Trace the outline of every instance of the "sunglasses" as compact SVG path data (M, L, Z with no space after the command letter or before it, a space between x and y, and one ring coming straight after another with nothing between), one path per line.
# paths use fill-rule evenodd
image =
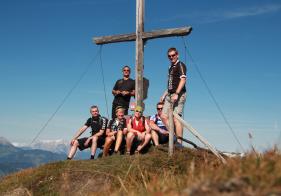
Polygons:
M135 112L143 113L142 112L142 111L136 110Z
M164 108L157 108L157 110L162 110Z
M174 53L176 54L168 55L169 58L172 58L176 56L178 54Z
M130 72L130 70L129 69L125 69L122 71L126 72Z

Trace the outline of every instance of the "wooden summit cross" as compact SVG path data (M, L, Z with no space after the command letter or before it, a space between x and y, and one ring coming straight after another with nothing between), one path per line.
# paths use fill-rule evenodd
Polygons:
M144 0L136 0L136 33L118 35L97 37L93 38L93 41L98 45L111 43L132 41L136 41L136 60L135 69L136 87L135 85L136 93L136 104L142 106L143 106L143 97L144 93L143 84L143 60L144 46L144 42L150 39L160 38L165 37L179 36L183 36L187 35L192 31L192 27L189 26L187 27L168 29L159 30L148 32L144 32ZM221 159L224 164L225 161L211 145L201 136L196 132L196 130L189 125L184 121L176 114L174 114L175 117L189 130L217 156ZM174 135L173 114L171 110L169 117L169 151L170 157L173 153L173 135Z
M191 27L187 27L168 29L159 30L155 31L147 32L144 31L144 0L136 0L136 33L117 35L110 36L94 37L93 40L97 45L120 42L136 41L136 53L135 76L135 81L136 97L135 95L136 101L136 105L143 106L143 91L144 93L143 84L143 61L144 47L144 43L146 40L164 37L181 36L187 35L191 32L192 28Z
M136 94L135 97L136 101L136 105L143 106L144 93L143 82L143 62L144 46L144 42L150 39L160 38L163 37L182 36L187 35L191 32L192 28L191 27L187 27L168 29L146 32L144 30L144 0L136 0L136 33L118 35L98 37L95 37L93 40L97 45L120 42L136 41L136 53L135 76L135 90ZM169 155L171 156L173 153L173 133L174 128L173 121L171 117L169 117L171 122L169 128Z

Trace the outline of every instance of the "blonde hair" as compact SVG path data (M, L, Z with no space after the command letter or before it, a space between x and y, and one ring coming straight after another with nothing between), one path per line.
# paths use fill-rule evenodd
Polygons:
M119 111L122 111L124 114L124 108L120 107L117 107L115 111L116 115Z

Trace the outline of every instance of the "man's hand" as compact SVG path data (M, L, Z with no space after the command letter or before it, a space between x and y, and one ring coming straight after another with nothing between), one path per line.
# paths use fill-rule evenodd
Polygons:
M160 131L159 132L165 135L168 135L170 133L168 131L164 129L160 129Z
M178 94L173 94L171 98L172 103L175 103L178 99Z
M123 132L123 135L126 135L128 132L127 128L124 128L122 132Z
M130 94L129 93L129 91L123 91L121 92L123 96Z
M115 95L121 94L121 91L120 90L116 90L115 93Z
M164 130L163 134L165 135L169 135L169 131Z
M71 146L73 146L75 141L75 139L72 139L70 143Z

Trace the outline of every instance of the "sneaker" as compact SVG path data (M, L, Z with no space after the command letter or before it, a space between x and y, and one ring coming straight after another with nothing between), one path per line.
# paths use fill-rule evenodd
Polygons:
M176 142L174 145L175 147L181 149L185 147L180 143Z

